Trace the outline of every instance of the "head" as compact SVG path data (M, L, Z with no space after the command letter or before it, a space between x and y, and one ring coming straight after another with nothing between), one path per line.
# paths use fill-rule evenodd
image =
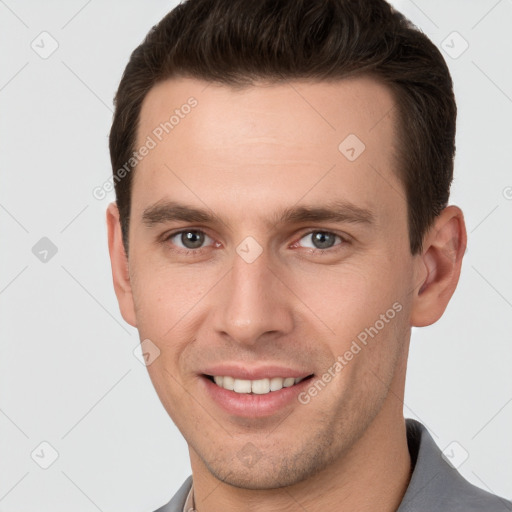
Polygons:
M317 0L313 1L189 0L179 5L157 24L132 54L116 94L110 148L117 199L107 213L114 284L123 317L159 350L148 370L162 403L190 445L192 464L233 485L250 488L280 487L304 480L346 455L375 421L390 426L401 417L404 380L411 326L429 325L441 317L457 285L466 237L461 210L448 204L453 167L456 110L449 70L435 45L384 1ZM228 375L234 368L273 373L286 371L308 377L296 399L257 417L223 408L211 394L215 386L207 375ZM246 464L244 452L257 452L257 464Z

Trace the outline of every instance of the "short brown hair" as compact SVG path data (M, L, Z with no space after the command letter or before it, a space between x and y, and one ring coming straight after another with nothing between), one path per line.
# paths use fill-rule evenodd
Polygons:
M171 11L151 29L142 43L134 50L126 67L114 100L115 110L109 141L113 173L125 166L133 154L142 103L149 90L157 83L173 77L190 77L238 87L249 86L260 80L280 82L293 79L330 80L356 75L370 75L389 87L394 95L399 119L397 151L398 165L397 174L405 188L408 207L408 224L411 254L418 254L422 249L423 237L443 208L447 206L452 179L455 148L456 107L449 70L438 48L407 19L383 0L186 0ZM119 209L124 247L127 255L133 172L123 172L123 179L115 180L116 201Z

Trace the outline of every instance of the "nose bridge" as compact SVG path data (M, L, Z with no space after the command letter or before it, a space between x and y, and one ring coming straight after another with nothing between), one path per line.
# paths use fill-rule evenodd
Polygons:
M249 344L254 344L265 334L285 333L292 328L292 315L287 303L284 287L269 266L271 262L268 252L261 247L252 237L247 237L237 246L231 270L223 281L222 297L215 305L216 331L235 340L240 343Z

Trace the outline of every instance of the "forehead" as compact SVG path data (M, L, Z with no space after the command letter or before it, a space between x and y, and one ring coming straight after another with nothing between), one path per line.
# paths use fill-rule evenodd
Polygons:
M160 200L185 198L189 204L201 202L227 211L235 204L259 204L271 209L301 203L313 203L328 199L357 200L358 205L382 215L389 214L406 200L396 174L396 119L393 96L388 88L368 76L327 82L295 81L278 84L261 83L243 88L234 88L190 78L176 78L163 81L151 89L143 102L139 122L136 148L140 148L151 139L152 148L137 165L133 181L132 206L141 209ZM252 215L256 212L246 208L236 212L242 216Z
M188 117L187 125L201 140L205 149L216 148L220 142L233 146L242 143L250 144L252 138L262 134L273 135L276 130L286 129L279 134L282 141L295 142L302 139L309 141L308 147L325 141L326 136L335 142L346 133L355 133L364 141L370 142L386 133L390 133L394 122L394 101L390 89L372 77L362 76L329 81L290 81L279 84L260 82L253 86L235 87L189 78L168 79L157 84L150 90L144 99L139 120L138 139L152 132L175 114L175 119L171 121L173 136L179 136L184 130L177 129L184 119ZM196 107L188 109L187 103L193 97L197 103ZM388 121L372 134L385 117ZM181 109L190 111L195 115L182 114Z

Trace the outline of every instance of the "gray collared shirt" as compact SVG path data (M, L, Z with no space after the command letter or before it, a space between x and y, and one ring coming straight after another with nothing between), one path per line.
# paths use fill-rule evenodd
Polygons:
M512 502L483 490L469 483L458 472L444 457L441 451L423 424L409 417L406 421L408 448L413 466L412 475L408 487L397 512L512 512ZM192 476L189 476L168 504L154 512L191 512L194 508L194 502L192 484Z

